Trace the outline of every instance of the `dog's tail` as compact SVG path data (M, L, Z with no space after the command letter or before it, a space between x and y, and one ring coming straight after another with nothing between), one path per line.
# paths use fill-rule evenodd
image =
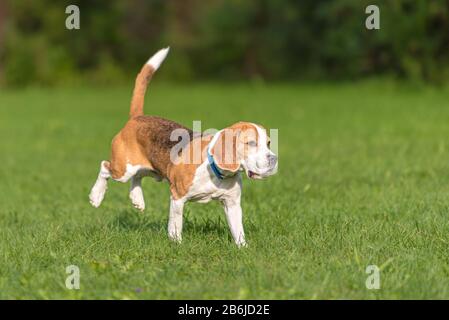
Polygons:
M160 50L152 56L142 68L135 81L135 85L131 102L130 113L130 118L138 116L143 115L144 99L145 94L148 84L156 70L158 69L166 57L170 48L168 47Z

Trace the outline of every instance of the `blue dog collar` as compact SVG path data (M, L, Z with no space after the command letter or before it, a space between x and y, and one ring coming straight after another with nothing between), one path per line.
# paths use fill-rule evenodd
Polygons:
M211 154L211 150L212 148L215 144L218 139L219 135L221 132L221 130L220 129L214 136L209 144L208 148L207 149L207 157L209 165L211 168L215 176L220 180L222 180L224 177L223 173L220 170L214 160L212 155Z
M218 179L222 180L224 177L220 170L217 166L212 156L209 152L209 149L207 152L207 156L209 164L213 172Z

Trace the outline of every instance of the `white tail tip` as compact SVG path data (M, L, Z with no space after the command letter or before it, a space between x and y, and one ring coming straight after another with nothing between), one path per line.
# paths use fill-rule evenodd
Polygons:
M148 60L147 64L153 67L155 71L158 69L166 57L168 53L170 48L168 47L160 50L156 53Z

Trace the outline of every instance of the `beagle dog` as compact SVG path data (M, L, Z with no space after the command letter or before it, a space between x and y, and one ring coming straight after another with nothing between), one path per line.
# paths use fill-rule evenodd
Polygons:
M213 199L220 201L223 205L229 227L235 242L239 247L246 245L242 219L241 198L242 182L241 174L243 170L250 179L261 179L277 173L277 157L269 148L270 140L263 126L247 122L239 122L219 131L212 135L199 135L175 122L154 116L145 116L143 112L144 98L148 83L167 55L169 48L165 48L153 55L143 67L137 77L131 103L129 120L113 140L110 160L101 162L98 177L90 193L90 203L95 207L99 207L104 198L109 178L124 183L131 181L129 196L135 208L144 211L145 205L141 184L142 177L151 176L159 181L164 180L168 181L171 190L168 230L169 237L174 241L181 242L184 204L188 201L207 202ZM173 137L175 132L184 132L187 139L182 143Z

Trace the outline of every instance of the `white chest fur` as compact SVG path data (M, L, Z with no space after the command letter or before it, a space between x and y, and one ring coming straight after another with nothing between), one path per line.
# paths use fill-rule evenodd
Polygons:
M207 161L204 161L197 169L191 186L185 197L188 200L196 201L202 203L208 202L214 199L223 200L235 198L239 198L241 193L241 177L239 173L232 177L228 177L222 180L217 178L213 173L210 168Z

